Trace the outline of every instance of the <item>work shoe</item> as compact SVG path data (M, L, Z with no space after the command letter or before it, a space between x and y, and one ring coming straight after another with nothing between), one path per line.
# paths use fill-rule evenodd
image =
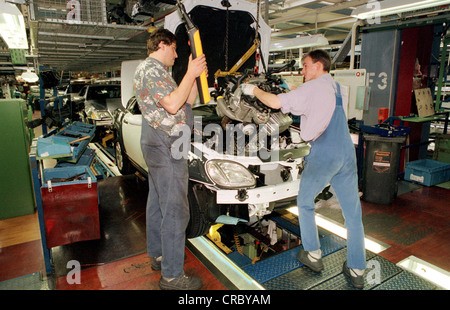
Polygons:
M202 287L202 283L200 279L196 277L191 277L184 275L183 275L169 281L162 277L161 278L159 282L159 285L162 290L197 290L201 288Z
M312 270L316 272L321 272L324 268L324 264L323 266L322 258L316 259L311 256L308 252L302 249L298 253L297 257L300 262L304 265L308 267Z
M347 262L344 262L343 267L343 273L349 278L351 283L354 287L358 289L362 289L364 286L364 272L362 275L358 275L352 270L347 266Z
M153 257L151 263L151 269L155 271L157 271L161 270L161 263L162 259L161 258L163 257Z

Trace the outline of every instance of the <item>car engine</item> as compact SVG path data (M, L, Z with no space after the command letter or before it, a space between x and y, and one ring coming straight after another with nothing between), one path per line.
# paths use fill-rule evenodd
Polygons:
M259 150L263 148L270 150L282 148L286 148L286 145L292 145L293 139L297 144L301 139L299 135L292 137L292 132L288 129L293 122L292 118L278 110L267 107L254 96L248 96L244 94L239 86L243 83L253 84L265 91L275 94L283 93L288 91L284 86L284 81L272 71L265 74L254 75L251 71L237 77L228 75L224 78L220 87L216 87L216 91L211 93L216 101L216 112L218 116L222 118L222 125L225 130L225 124L242 124L245 133L248 137L246 147L246 153L251 146L255 147ZM255 129L255 124L259 133L264 133L267 139L261 146L261 140L256 143L250 139L256 139L253 133ZM283 70L292 63L277 70L277 72Z
M229 119L244 123L253 123L259 125L266 124L269 135L278 125L278 132L280 133L286 130L293 121L289 116L282 113L278 110L274 110L264 105L255 97L244 95L239 86L241 82L248 76L244 75L237 79L233 77L228 77L226 86L222 96L217 96L217 106L216 110L218 115L222 117L228 117ZM255 84L262 90L276 94L287 91L284 88L280 87L281 79L268 78L259 76L249 78L244 82L251 84Z

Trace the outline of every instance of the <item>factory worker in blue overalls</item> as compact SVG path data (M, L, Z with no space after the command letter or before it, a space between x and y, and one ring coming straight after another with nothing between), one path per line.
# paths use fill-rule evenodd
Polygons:
M342 103L341 86L335 82L329 73L331 65L331 59L326 51L314 50L307 54L303 59L303 73L306 82L290 92L277 95L265 92L251 84L242 84L241 89L245 95L255 96L263 103L269 107L280 110L284 113L291 113L301 117L300 127L302 140L309 141L311 147L310 154L305 157L305 163L301 178L297 201L299 212L299 220L301 237L303 249L299 251L298 258L300 262L314 271L319 272L324 268L317 227L315 221L315 210L314 199L329 183L333 187L344 215L347 232L347 260L343 266L343 272L350 280L354 287L361 289L364 285L364 271L366 267L364 240L364 230L362 222L360 198L358 192L357 166L356 161L355 149L348 130L347 120Z

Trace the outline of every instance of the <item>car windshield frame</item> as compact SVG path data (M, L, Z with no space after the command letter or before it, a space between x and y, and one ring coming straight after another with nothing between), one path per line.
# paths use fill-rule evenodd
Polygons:
M119 85L92 85L88 88L86 98L88 100L96 100L121 98L121 86Z
M85 83L87 84L76 83L72 83L74 84L69 84L67 88L67 93L79 93L83 87L84 87L89 84Z

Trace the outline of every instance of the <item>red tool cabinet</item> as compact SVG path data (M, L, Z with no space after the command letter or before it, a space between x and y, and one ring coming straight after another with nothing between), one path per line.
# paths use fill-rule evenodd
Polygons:
M43 185L41 188L41 192L43 204L45 228L47 243L49 248L76 242L96 239L100 239L100 232L98 203L97 182L95 176L87 165L71 167L44 169Z

